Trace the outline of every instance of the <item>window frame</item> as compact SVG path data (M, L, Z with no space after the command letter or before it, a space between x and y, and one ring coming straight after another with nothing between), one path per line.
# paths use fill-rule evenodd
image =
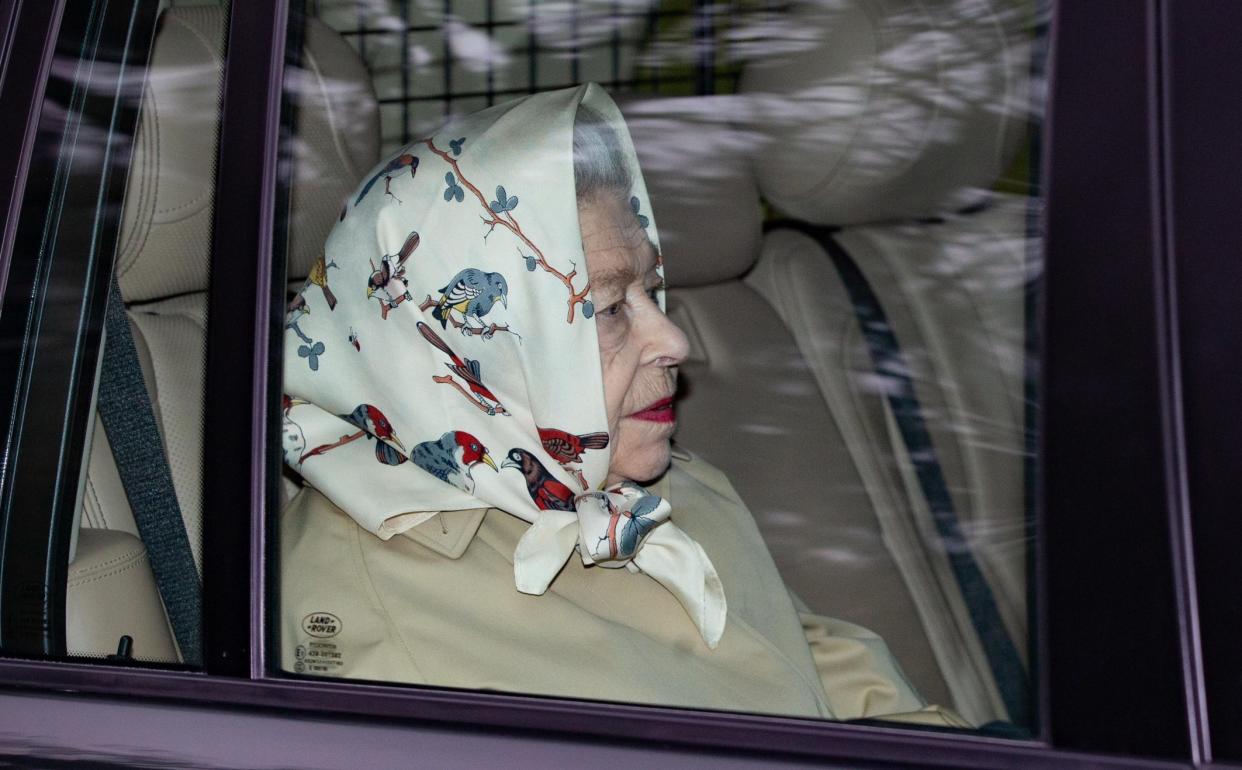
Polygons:
M83 466L80 448L89 435L88 427L103 334L103 321L112 269L112 247L118 238L125 177L139 107L133 94L140 93L156 19L155 6L123 0L110 8L106 2L92 5L89 12L59 26L82 36L80 56L59 81L47 80L33 113L32 148L45 150L30 156L19 210L5 241L10 254L18 251L26 257L15 271L7 260L4 269L7 297L0 320L0 335L17 342L0 351L0 410L11 414L3 436L4 462L0 469L0 576L9 590L0 596L0 639L11 654L60 656L66 654L65 595L68 563ZM52 102L48 95L54 83L67 102Z
M19 0L4 0L0 15L3 45L0 49L0 101L10 119L0 122L0 161L0 179L11 180L9 185L0 185L0 214L3 218L0 234L0 310L7 294L7 279L13 244L35 136L42 94L45 90L65 0L51 0L45 3L23 3Z
M1185 547L1184 559L1194 565L1192 589L1198 594L1197 623L1189 628L1203 639L1197 674L1204 682L1196 707L1212 729L1203 749L1204 758L1242 762L1242 695L1234 685L1242 679L1242 655L1238 654L1237 636L1242 627L1242 605L1236 597L1240 574L1236 556L1242 549L1242 532L1237 525L1237 494L1231 482L1242 476L1242 411L1236 407L1236 383L1242 380L1242 363L1229 354L1242 348L1242 324L1226 322L1242 286L1242 235L1232 215L1242 204L1237 182L1242 166L1237 152L1220 152L1232 144L1242 123L1242 104L1220 96L1242 86L1242 75L1229 58L1242 44L1242 9L1235 4L1194 1L1167 4L1164 15L1166 62L1167 88L1162 95L1168 147L1164 175L1165 206L1172 224L1165 236L1172 258L1169 304L1176 309L1175 355L1181 363L1182 413L1176 415L1183 435L1186 497L1178 501L1183 527L1194 532L1193 548Z
M147 697L164 711L175 698L212 710L246 705L296 720L312 715L347 724L380 717L423 729L432 724L461 730L500 729L549 740L598 741L623 720L631 737L671 746L932 766L1137 766L1139 756L1167 759L1149 766L1183 766L1210 758L1205 725L1193 705L1203 700L1202 676L1197 674L1195 586L1184 548L1189 532L1180 502L1186 495L1175 338L1179 308L1169 301L1173 268L1167 205L1168 105L1172 67L1165 48L1168 0L1145 0L1140 9L1127 1L1053 2L1047 131L1040 146L1041 185L1046 189L1046 268L1039 310L1045 332L1041 359L1042 412L1036 516L1036 650L1038 736L1028 741L894 727L511 695L292 678L276 673L267 648L270 527L276 516L273 477L280 455L265 439L276 432L279 362L282 285L272 266L275 214L284 203L278 152L289 1L234 3L229 22L212 252L206 415L204 507L204 673L128 669L96 664L0 659L0 698L9 688ZM33 131L63 2L41 9L29 1L20 7L0 108L8 115L27 114L23 141L0 147L0 161L20 170L32 151ZM13 194L0 247L0 290L9 265L18 195ZM1151 310L1125 316L1099 311L1101 295L1123 308ZM72 716L73 702L42 695L38 701ZM72 719L61 719L63 745L74 745ZM1127 522L1122 543L1133 557L1120 559L1117 521ZM18 72L33 72L26 89L8 85ZM1118 62L1131 61L1142 54L1142 77ZM241 759L237 747L221 745L220 756ZM1141 447L1119 452L1119 434ZM1082 516L1081 511L1119 511L1123 516ZM1121 491L1099 479L1121 479L1128 485ZM1107 644L1122 639L1132 644L1111 650Z
M1172 356L1176 320L1168 300L1171 256L1164 236L1172 225L1163 205L1167 143L1161 94L1167 92L1164 11L1167 0L1146 0L1141 15L1124 2L1059 3L1054 21L1059 37L1051 82L1052 151L1046 161L1048 186L1043 370L1044 416L1041 453L1040 594L1044 624L1043 675L1051 699L1046 715L1051 742L1083 749L1204 760L1205 728L1195 709L1203 682L1195 674L1193 581L1181 548L1187 535L1178 504L1185 492L1176 419L1178 363ZM1099 217L1100 201L1108 202L1108 216ZM1063 67L1076 77L1057 77Z

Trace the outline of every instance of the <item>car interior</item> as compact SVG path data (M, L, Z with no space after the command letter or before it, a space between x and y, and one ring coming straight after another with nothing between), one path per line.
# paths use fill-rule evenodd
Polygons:
M722 25L709 94L673 77L694 62L685 12L670 10L651 25L643 13L612 26L564 24L547 11L525 46L527 24L495 25L523 8L487 3L487 21L415 7L403 22L417 32L394 54L360 33L353 3L311 3L302 36L301 68L287 76L295 107L288 221L288 278L295 289L307 279L343 201L374 164L450 112L469 111L545 85L530 78L537 69L557 88L598 77L613 82L642 164L667 266L668 313L690 338L691 352L681 371L676 442L724 470L751 511L795 600L808 609L867 627L882 637L925 700L949 706L973 724L1028 722L1031 577L1028 571L1034 385L1032 294L1039 277L1038 200L1032 178L1039 23L1030 0L821 0L741 11ZM203 397L209 249L226 8L173 2L163 12L152 55L128 180L115 270L189 541L201 572ZM72 655L105 656L129 635L136 661L176 663L180 655L105 431L96 418L69 576L67 642ZM671 63L662 88L649 77L657 58Z

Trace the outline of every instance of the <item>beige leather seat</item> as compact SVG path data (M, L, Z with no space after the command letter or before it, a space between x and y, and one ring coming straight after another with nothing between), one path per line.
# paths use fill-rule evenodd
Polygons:
M984 211L934 224L907 223L846 228L835 239L856 261L881 303L902 349L969 552L983 573L1007 633L1026 663L1026 540L1024 464L1024 334L1023 297L1027 248L1025 200L1000 199ZM775 307L792 334L845 442L842 462L851 464L868 499L873 530L882 540L916 610L884 636L895 649L922 632L956 707L977 724L1008 716L961 585L951 569L946 544L937 531L886 395L896 384L877 374L849 298L829 257L815 241L802 234L778 231L765 238L763 254L747 281ZM868 603L877 598L865 588L853 601ZM920 675L919 668L901 659L912 679ZM793 581L814 580L812 572L802 572Z
M196 565L201 575L203 387L210 235L225 16L222 8L170 8L160 19L128 182L117 261L118 278ZM290 78L299 95L295 173L290 219L290 277L305 278L343 201L378 156L378 117L369 77L354 51L336 34L313 19L307 24L303 70ZM81 524L70 567L67 618L69 652L82 656L114 653L121 634L133 636L135 659L175 661L177 652L102 424L96 417L81 510Z
M867 626L884 636L909 677L928 700L954 707L975 724L1009 716L902 442L847 294L828 256L810 237L784 230L760 235L761 197L772 214L843 227L835 239L852 255L875 290L911 363L911 374L968 544L995 598L1006 631L1024 656L1027 645L1024 492L1024 288L1028 275L1028 205L990 192L1025 134L1030 8L1016 2L926 3L855 0L804 4L785 22L799 33L767 58L746 63L739 96L630 104L626 110L648 181L668 261L671 315L689 335L692 351L684 367L677 440L724 469L752 510L788 584L813 610ZM983 209L972 215L943 216L967 204ZM941 215L939 224L915 221Z

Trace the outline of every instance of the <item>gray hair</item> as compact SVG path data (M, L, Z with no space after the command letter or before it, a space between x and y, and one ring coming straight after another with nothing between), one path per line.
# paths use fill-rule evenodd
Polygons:
M573 136L573 161L576 196L579 204L605 194L616 195L620 200L627 201L633 185L633 181L620 138L602 115L584 104L580 104L576 112Z

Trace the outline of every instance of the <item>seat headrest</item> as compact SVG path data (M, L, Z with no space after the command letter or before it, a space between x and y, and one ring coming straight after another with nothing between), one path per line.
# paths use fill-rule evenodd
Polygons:
M221 81L225 24L223 8L174 8L163 13L150 60L128 177L116 266L123 297L132 301L206 289Z
M306 277L314 261L322 254L326 237L337 221L343 204L369 169L380 159L380 126L379 109L368 69L353 48L336 32L315 18L306 20L301 70L291 74L286 88L295 88L298 95L295 136L293 141L294 169L291 192L288 275L292 278Z
M666 279L670 286L685 287L724 281L744 274L757 259L761 237L762 212L745 137L729 124L731 96L716 97L664 97L619 99L618 103L627 122L648 189L666 263Z
M126 301L144 301L207 288L226 17L222 8L178 7L164 11L151 57L127 186L117 258L117 273ZM313 18L307 21L302 73L290 73L290 84L299 94L294 145L295 162L290 221L290 275L306 275L343 203L359 177L378 157L378 110L364 65L344 40Z
M934 215L975 204L1005 171L1026 132L1030 108L1028 96L1030 53L1036 14L1032 0L948 0L932 3L909 0L811 0L796 7L776 33L781 45L767 45L763 56L745 64L740 85L743 113L738 119L750 135L755 151L755 169L762 195L782 213L813 223L840 225Z

